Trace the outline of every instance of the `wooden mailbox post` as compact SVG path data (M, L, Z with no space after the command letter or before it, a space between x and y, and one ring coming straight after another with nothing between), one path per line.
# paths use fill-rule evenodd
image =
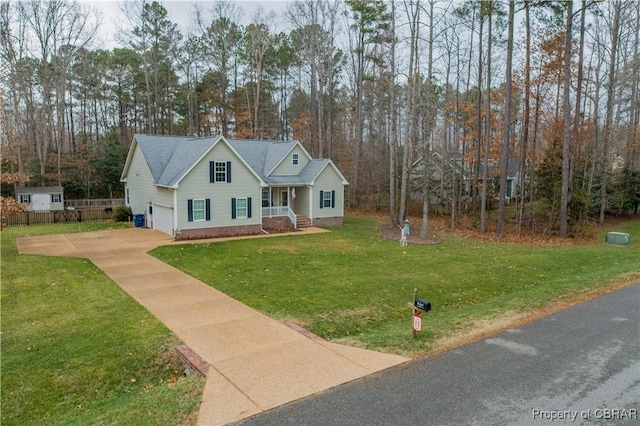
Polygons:
M421 314L427 312L431 310L431 303L425 300L418 298L417 288L414 288L413 295L413 302L409 304L413 311L412 317L413 323L413 333L414 339L417 332L422 332L422 319Z

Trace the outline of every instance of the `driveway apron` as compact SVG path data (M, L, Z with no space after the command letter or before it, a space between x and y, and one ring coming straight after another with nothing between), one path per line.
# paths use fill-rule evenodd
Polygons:
M148 229L134 228L128 229L23 238L17 240L18 249L21 254L80 257L89 259L130 295L161 321L188 346L210 365L198 417L198 425L218 425L232 423L299 399L408 361L406 358L331 343L295 329L260 313L204 283L170 266L146 253L159 245L178 244L165 234ZM299 235L322 231L311 227Z

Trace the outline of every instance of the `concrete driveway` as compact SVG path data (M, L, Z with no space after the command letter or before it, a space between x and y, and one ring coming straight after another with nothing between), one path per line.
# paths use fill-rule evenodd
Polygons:
M16 240L20 254L80 257L89 259L129 294L161 321L210 366L198 418L198 425L213 425L228 424L408 361L406 358L331 343L293 328L267 317L205 284L147 254L149 250L162 245L178 244L165 234L150 229L133 228L127 229L23 238ZM323 230L311 228L295 234L300 237Z

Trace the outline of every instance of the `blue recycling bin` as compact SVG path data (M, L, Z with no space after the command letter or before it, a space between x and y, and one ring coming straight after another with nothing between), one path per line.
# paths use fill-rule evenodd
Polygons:
M137 214L135 215L134 216L134 226L137 227L143 227L144 225L144 214Z

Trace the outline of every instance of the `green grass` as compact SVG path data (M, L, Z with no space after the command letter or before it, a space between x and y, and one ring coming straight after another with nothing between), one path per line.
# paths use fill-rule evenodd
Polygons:
M590 246L537 247L484 242L444 235L442 245L411 245L403 249L397 242L385 239L377 233L379 223L370 218L348 217L343 227L332 228L330 233L159 247L152 252L155 256L260 311L280 320L293 320L325 338L389 352L419 355L437 349L437 343L448 336L470 332L476 322L500 318L506 314L533 313L559 301L568 302L586 293L601 291L620 281L640 280L640 221L628 222L617 230L631 233L631 243L623 248L605 245L603 234ZM423 319L423 332L414 339L411 332L411 310L408 306L414 288L418 288L419 296L432 302L433 310Z
M195 420L203 386L202 378L181 378L182 368L173 347L181 343L174 335L86 259L80 259L18 255L14 239L25 236L96 230L121 226L117 224L83 223L13 228L7 228L1 232L2 251L1 286L2 351L1 424L6 425L39 425L186 424Z

